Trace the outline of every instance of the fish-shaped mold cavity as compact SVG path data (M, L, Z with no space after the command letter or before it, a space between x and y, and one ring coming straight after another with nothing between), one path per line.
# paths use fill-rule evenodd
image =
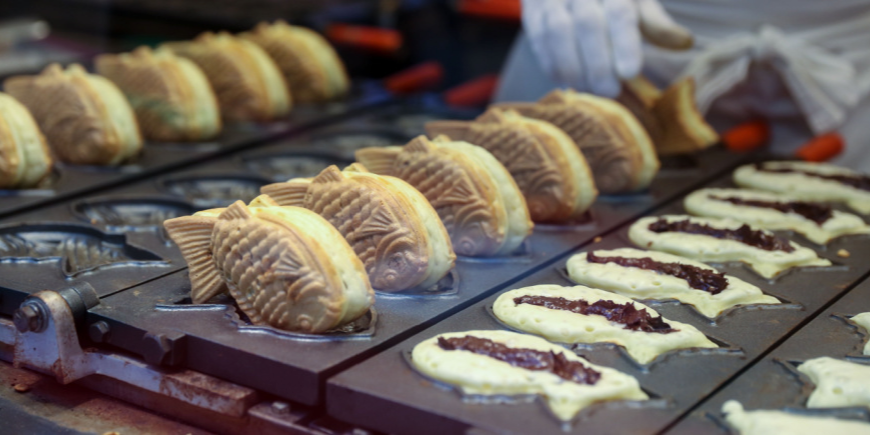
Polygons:
M318 214L334 225L350 244L363 263L375 289L387 292L397 292L414 288L427 288L433 286L454 267L455 256L449 236L437 213L422 194L407 183L398 178L370 173L357 163L342 171L333 165L325 169L314 179L292 179L287 182L263 186L261 191L282 205L304 207Z
M628 235L632 242L640 247L669 253L705 262L744 262L760 275L769 279L792 267L831 266L831 261L819 257L815 251L780 237L769 231L756 228L731 219L718 219L691 217L684 215L667 215L641 218L630 227Z
M444 135L452 140L468 142L486 149L502 163L512 176L525 197L533 221L555 223L579 220L597 198L598 192L589 165L571 138L558 128L550 123L522 116L511 110L490 109L474 121L439 121L427 123L426 130L430 136Z
M499 296L493 304L493 313L503 322L512 328L541 336L551 341L572 344L613 343L625 348L629 356L640 364L647 364L663 353L675 350L695 348L715 348L719 347L693 326L664 318L651 308L629 298L605 291L582 286L566 287L555 285L538 285L506 292Z
M814 416L776 410L761 410L745 411L742 405L734 400L728 400L722 407L726 422L740 435L757 435L780 434L803 435L815 435L825 433L847 433L851 435L870 435L870 423L865 421L840 419L828 416Z
M759 288L738 278L720 273L714 268L700 262L662 252L646 251L630 248L621 248L613 250L597 250L576 254L568 259L566 266L570 279L579 284L601 289L639 300L660 300L675 299L683 303L692 305L698 312L709 318L715 318L724 311L735 306L762 304L780 304L779 299L763 294Z
M744 165L734 171L733 178L736 184L743 187L788 194L802 200L844 203L857 212L865 215L870 214L870 175L864 174L830 164L793 161L774 161Z
M414 347L411 356L414 367L424 375L459 388L465 395L499 396L541 395L553 414L562 421L569 421L582 409L595 403L618 400L649 400L635 378L611 368L595 365L560 346L538 337L506 331L478 330L442 334L423 341Z
M830 205L820 202L809 202L786 194L744 189L705 188L696 191L684 198L684 208L693 215L717 218L732 218L767 230L793 230L803 235L809 240L818 244L826 244L835 238L846 235L870 233L870 227L859 216L833 209Z
M205 210L189 216L167 220L164 227L180 249L188 264L191 283L191 296L194 303L203 303L218 294L228 291L240 308L254 324L307 333L322 333L366 314L374 301L374 294L362 264L339 232L317 214L299 207L280 207L266 198L253 201L250 207L239 201L224 209Z
M531 232L533 225L523 196L507 169L486 149L464 142L455 142L441 136L431 141L420 135L405 146L365 148L356 152L357 160L373 173L397 177L407 182L421 192L437 212L449 234L456 254L468 256L493 256L506 255L516 250Z
M809 377L815 387L807 402L807 408L834 408L858 406L870 408L870 366L853 362L845 361L827 357L819 357L804 362L798 366L797 370Z
M596 185L601 192L606 194L633 192L645 189L658 171L660 164L653 144L647 132L630 111L616 101L570 90L554 90L535 103L504 103L494 106L507 109L513 109L526 116L547 121L562 129L580 148L593 171Z

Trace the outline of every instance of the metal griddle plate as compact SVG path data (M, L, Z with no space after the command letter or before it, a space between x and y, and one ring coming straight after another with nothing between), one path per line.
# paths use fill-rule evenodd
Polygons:
M627 433L652 434L664 429L700 400L731 379L768 348L797 327L825 304L846 291L869 270L870 247L865 236L836 240L825 251L818 247L821 255L843 265L825 270L806 269L789 273L775 281L767 281L741 265L724 265L724 271L758 286L764 291L782 299L803 305L772 309L736 309L722 315L714 324L688 306L675 302L649 303L665 317L694 325L710 337L742 349L743 355L724 352L694 352L666 355L645 369L637 365L614 346L600 345L578 349L579 353L594 363L615 368L636 377L647 391L667 401L667 406L661 407L659 403L629 407L625 402L591 406L582 412L572 428L572 433ZM440 388L414 371L404 357L419 342L441 333L480 329L505 329L489 312L496 294L329 380L327 386L327 408L330 415L356 425L390 433L440 433L461 431L473 426L484 431L527 433L564 433L558 421L538 402L518 404L477 404L464 402L458 390ZM541 284L571 285L562 271L568 257L563 257L554 265L507 287L512 289ZM599 243L588 245L576 252L592 249L612 249L633 245L627 238L627 226L607 236ZM683 213L681 200L659 210L654 214ZM843 326L843 336L852 338L849 350L860 338ZM837 258L836 253L841 247L851 251L851 258ZM723 177L710 185L729 185L729 177Z
M0 190L0 217L6 217L18 212L57 202L70 197L88 192L109 188L117 184L145 178L177 167L194 163L210 157L253 147L268 141L289 135L306 127L352 114L362 108L387 103L388 97L382 90L367 88L356 93L347 102L336 102L323 105L296 106L287 118L264 124L227 124L218 137L210 141L189 143L146 143L140 156L128 164L115 167L85 166L58 164L49 183L42 188L18 190Z
M789 409L804 413L807 399L813 388L811 381L794 369L798 364L809 359L826 356L870 365L870 358L862 355L863 347L868 338L867 332L845 320L850 316L870 311L870 280L865 280L795 333L734 381L718 392L673 428L669 433L678 434L689 434L726 432L721 412L722 405L728 400L739 400L747 410L766 409ZM827 410L813 410L813 414L848 418L856 418L870 422L870 412L856 408L840 408ZM856 257L856 252L852 251L852 257Z
M716 149L704 154L699 163L704 170L689 170L686 177L679 179L664 177L656 182L648 194L603 199L593 208L594 223L566 228L539 228L527 243L526 254L504 260L457 260L458 293L452 295L402 298L379 296L375 307L378 317L373 336L335 341L308 340L239 327L240 321L234 319L235 311L221 305L200 309L185 303L189 292L189 281L185 272L176 273L105 298L100 305L91 310L88 322L106 321L111 331L98 337L104 342L143 356L150 362L180 365L305 404L318 404L323 398L323 384L327 377L388 347L505 286L542 267L555 258L607 231L668 201L715 173L725 170L744 158ZM232 163L244 166L245 158L222 159L195 171L187 171L183 175L188 178L200 172L219 173L224 177L239 174L224 166ZM255 153L277 152L277 147ZM178 177L180 173L162 178Z

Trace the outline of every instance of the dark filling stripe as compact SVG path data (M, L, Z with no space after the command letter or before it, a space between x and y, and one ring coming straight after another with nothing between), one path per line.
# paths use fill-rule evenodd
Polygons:
M707 196L713 200L728 202L735 205L741 205L760 208L770 208L785 213L794 213L813 221L820 226L833 217L833 212L831 207L819 203L803 202L783 202L745 199L737 197L721 197L713 195Z
M780 238L762 231L752 230L749 226L745 224L735 230L715 228L705 224L701 224L692 222L687 219L679 221L670 222L661 218L649 225L649 230L656 233L671 232L678 232L710 236L719 239L736 241L750 246L769 251L781 251L789 253L795 251L788 240Z
M759 163L754 166L759 171L774 173L796 173L805 175L811 177L833 181L861 190L870 191L870 176L858 175L832 174L823 174L809 171L794 169L782 169L766 168L763 164Z
M587 253L587 262L600 264L613 263L625 267L630 267L653 271L685 280L691 288L708 292L714 295L718 294L727 288L728 282L723 273L717 273L712 270L699 268L695 266L677 263L665 263L656 261L650 258L629 258L616 256L608 257L598 257L593 250Z
M580 384L595 385L601 377L601 373L578 362L567 359L563 353L547 352L523 348L513 348L489 339L471 336L446 338L438 336L438 346L442 349L448 351L462 350L485 356L508 363L512 366L533 371L543 371L552 373L563 379Z
M610 321L624 325L624 329L653 333L660 333L665 334L679 331L674 329L659 316L653 317L644 309L638 310L632 303L619 304L609 300L600 300L591 304L585 300L569 300L562 297L554 297L526 295L514 298L515 305L528 304L555 310L562 310L583 315L602 315Z

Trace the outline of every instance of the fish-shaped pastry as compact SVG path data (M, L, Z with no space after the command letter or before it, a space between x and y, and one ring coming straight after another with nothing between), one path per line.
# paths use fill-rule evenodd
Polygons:
M695 191L684 199L684 208L693 215L718 218L731 218L761 228L771 230L793 230L801 234L814 243L825 244L835 238L845 235L870 233L870 227L858 216L832 209L830 205L824 203L804 201L790 195L764 191L741 189L708 188Z
M613 250L597 250L576 254L568 259L566 266L570 279L576 283L605 290L638 300L661 300L674 299L692 306L705 317L715 318L725 310L737 306L761 304L780 304L779 299L763 294L759 288L738 278L720 273L714 268L700 262L662 252L640 250L632 248L622 248Z
M813 416L776 410L765 410L745 411L742 405L734 400L728 400L722 407L726 422L741 435L763 435L778 434L801 435L815 435L829 433L840 433L852 435L870 435L870 424L866 421L841 419L824 416Z
M405 146L363 148L355 152L357 160L373 173L397 177L407 182L421 192L435 209L450 235L454 250L458 255L473 256L493 256L506 255L516 250L532 230L533 225L523 196L507 169L486 149L465 142L451 141L442 135L431 141L420 135Z
M719 135L705 120L696 103L696 86L693 78L689 77L677 81L667 88L655 102L652 108L652 113L659 121L661 130L655 142L656 150L662 155L693 153L711 146L719 141Z
M770 231L759 229L731 219L721 219L701 218L682 215L649 216L638 220L629 229L629 238L639 247L666 252L706 262L744 262L763 277L771 278L792 267L831 266L831 261L819 257L815 251L779 237Z
M0 93L0 189L21 188L30 188L38 185L50 175L53 167L53 160L45 139L36 122L26 107L9 95Z
M865 336L870 336L870 312L866 312L853 316L850 320L861 327L865 330ZM870 340L868 340L863 349L863 355L870 355Z
M857 212L863 214L870 214L870 175L864 174L830 164L793 161L773 161L740 166L733 174L734 183L742 187L788 194L801 200L844 203Z
M870 366L862 364L826 357L819 357L801 363L798 367L798 371L808 376L815 387L807 402L807 408L870 407Z
M523 115L547 121L562 129L576 144L584 154L593 172L597 188L603 193L622 193L639 191L647 188L658 171L660 164L653 144L645 129L631 112L619 103L613 100L571 90L554 90L535 103L501 103L494 107L515 109Z
M414 367L426 376L458 387L464 394L490 396L540 395L557 418L564 421L570 420L582 409L594 403L617 400L646 400L650 398L643 391L634 377L611 368L595 365L562 347L538 337L506 331L477 330L442 334L421 342L414 347L411 357Z
M318 176L311 179L292 179L287 182L263 186L260 190L281 205L300 206L312 210L334 225L348 241L365 266L374 288L386 292L394 292L415 288L427 288L433 286L454 267L455 257L448 233L435 211L423 195L407 183L398 178L370 173L357 163L342 171L333 165L323 170Z
M533 222L564 222L578 219L587 211L596 198L598 193L588 165L571 138L550 123L521 116L517 112L490 109L474 121L435 121L426 123L426 129L430 136L445 135L452 140L465 141L486 149L507 168L525 197Z
M719 347L693 326L664 318L651 308L627 297L605 291L582 286L566 287L555 285L538 285L505 292L493 303L493 313L503 322L512 328L544 337L553 342L572 344L613 343L625 348L629 356L640 364L648 364L660 355L670 351L694 348L715 348Z
M227 290L254 324L307 333L322 333L360 317L367 312L374 301L374 294L362 264L342 235L324 219L309 210L297 207L280 207L264 198L254 201L250 207L239 201L224 209L204 210L193 215L166 220L164 224L169 235L178 246L188 264L193 303L202 303Z

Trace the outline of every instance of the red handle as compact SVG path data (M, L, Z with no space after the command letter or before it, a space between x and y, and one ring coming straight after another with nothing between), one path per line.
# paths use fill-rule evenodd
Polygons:
M417 92L435 87L443 80L444 74L444 69L440 63L436 61L430 61L399 72L384 79L384 85L387 90L396 94L407 94Z
M516 21L520 21L521 17L521 4L520 0L460 0L458 7L458 11L463 14L478 16L482 17Z
M796 151L797 157L810 162L821 162L826 161L841 153L845 147L845 142L840 134L835 132L817 136L809 141Z
M740 152L750 151L767 143L770 137L770 130L768 122L762 118L757 120L749 121L741 124L729 130L722 135L722 140L728 149L733 151Z
M396 30L373 27L352 25L336 23L328 26L326 30L326 34L328 38L337 44L347 45L364 49L386 53L395 53L402 45L403 39L400 33Z
M488 74L459 85L448 90L443 93L443 99L448 105L462 107L475 107L487 105L491 99L498 85L498 75L494 74Z

